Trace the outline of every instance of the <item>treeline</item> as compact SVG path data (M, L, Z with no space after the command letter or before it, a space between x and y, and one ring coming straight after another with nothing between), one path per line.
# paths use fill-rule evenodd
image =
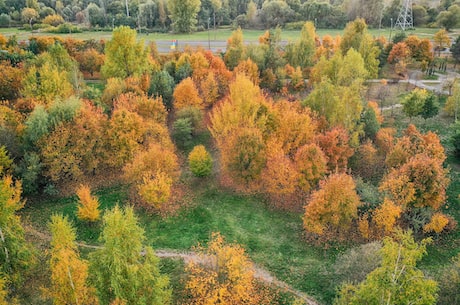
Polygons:
M380 64L420 64L433 58L429 41L411 37L397 43L372 38L362 18L347 24L343 37L316 37L314 23L304 23L299 40L281 49L278 31L267 31L256 45L244 46L242 30L235 31L229 39L226 53L221 56L201 49L160 55L153 44L148 47L136 40L136 32L128 27L116 28L110 41L102 42L44 37L34 37L28 45L17 44L13 38L0 40L2 51L0 91L4 102L0 107L0 144L2 230L7 251L0 251L4 273L12 284L32 260L16 211L22 207L21 194L74 192L81 183L90 185L123 183L129 186L130 203L153 213L164 214L180 196L181 172L189 169L197 177L212 175L212 158L207 147L192 145L194 138L208 128L213 138L219 159L216 177L222 185L242 193L262 195L277 208L297 212L302 219L307 240L313 242L352 240L359 242L384 239L382 267L362 284L344 287L338 302L362 304L369 303L383 291L389 303L404 304L416 297L431 305L436 299L437 284L421 276L414 263L425 254L425 242L417 245L409 233L401 233L401 229L412 231L417 238L447 234L456 228L456 220L442 211L447 203L448 171L443 164L447 156L435 132L422 133L412 124L399 135L394 129L381 127L384 122L376 103L367 101L364 94L364 80L378 76ZM165 279L158 274L157 260L150 249L142 250L145 240L131 209L117 208L104 214L103 247L91 255L89 268L76 251L75 234L65 218L54 216L50 225L53 234L51 267L54 283L48 292L56 300L63 294L75 299L77 278L72 277L72 270L77 270L82 294L77 299L93 300L95 291L101 304L145 304L132 301L140 295L157 295L158 304L166 303L170 293ZM237 287L219 281L222 275L205 271L191 265L193 283L188 286L192 299L203 300L226 296L248 298L247 304L263 304L269 296L251 292L253 280L246 270L229 281ZM77 190L81 203L79 217L87 222L99 219L96 200L84 186ZM433 102L430 94L417 92L405 98L405 105L417 101L416 109L427 109ZM81 74L101 76L106 82L103 90L85 85ZM396 284L387 285L389 270L397 270L400 283L412 287L401 292ZM223 261L234 267L233 252L227 252ZM91 287L86 287L87 267L93 277ZM410 114L432 116L434 111L418 111ZM401 265L394 254L405 249ZM235 274L219 267L227 278ZM211 245L223 243L218 237ZM67 286L58 281L70 279Z
M275 0L145 0L138 1L106 0L80 0L76 1L64 0L51 1L47 0L1 0L0 5L0 26L22 25L35 28L46 28L50 31L69 33L81 30L71 24L77 24L81 27L102 28L112 28L123 25L150 31L167 31L188 32L226 25L245 28L270 28L279 26L291 29L300 29L305 21L313 21L318 28L343 28L346 23L358 17L365 19L366 23L373 27L389 27L395 24L401 9L401 1L395 0L387 4L380 0L338 0L334 1L298 0L279 1ZM460 12L459 1L443 0L436 8L427 1L421 1L413 5L413 16L414 26L440 26L449 30L459 25Z

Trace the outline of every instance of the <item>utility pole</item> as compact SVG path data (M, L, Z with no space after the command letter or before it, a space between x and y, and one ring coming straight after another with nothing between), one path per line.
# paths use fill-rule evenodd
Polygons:
M413 0L404 0L404 3L401 9L400 13L396 22L396 27L400 27L404 31L407 29L411 29L414 27L413 24L413 15L412 8Z
M209 51L211 49L210 46L210 17L208 17L208 25L207 23L208 27L208 47Z
M129 17L130 16L129 11L129 9L128 0L125 0L126 12L127 17Z

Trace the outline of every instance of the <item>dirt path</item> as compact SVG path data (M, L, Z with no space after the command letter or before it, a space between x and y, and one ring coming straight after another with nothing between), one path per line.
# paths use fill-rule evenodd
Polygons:
M255 278L262 282L292 293L295 296L303 301L308 305L320 305L313 298L302 292L292 287L288 284L278 279L268 271L253 263L255 274ZM201 264L206 264L210 259L191 251L180 251L169 249L156 249L155 254L161 258L183 259L185 263L191 262ZM51 236L45 233L39 231L29 224L25 224L24 227L27 234L45 242L51 242ZM90 249L102 249L102 246L88 244L80 242L76 242L78 247Z

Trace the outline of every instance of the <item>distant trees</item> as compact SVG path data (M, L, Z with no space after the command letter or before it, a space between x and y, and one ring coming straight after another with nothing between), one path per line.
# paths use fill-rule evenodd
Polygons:
M169 11L171 12L172 23L174 30L180 33L189 33L195 30L195 28L197 21L196 17L200 9L201 1L199 0L169 0L167 3Z

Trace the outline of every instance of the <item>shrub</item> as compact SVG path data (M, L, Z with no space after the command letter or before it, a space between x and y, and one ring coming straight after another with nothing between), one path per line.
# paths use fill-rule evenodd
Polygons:
M209 176L212 170L212 159L209 153L208 153L203 145L198 145L193 148L188 157L189 166L192 173L197 177L204 177Z
M161 208L161 206L169 200L171 196L171 190L173 182L172 178L163 172L158 171L153 178L149 177L144 177L143 182L138 187L138 193L141 198L143 202L147 203L147 204L156 208Z

